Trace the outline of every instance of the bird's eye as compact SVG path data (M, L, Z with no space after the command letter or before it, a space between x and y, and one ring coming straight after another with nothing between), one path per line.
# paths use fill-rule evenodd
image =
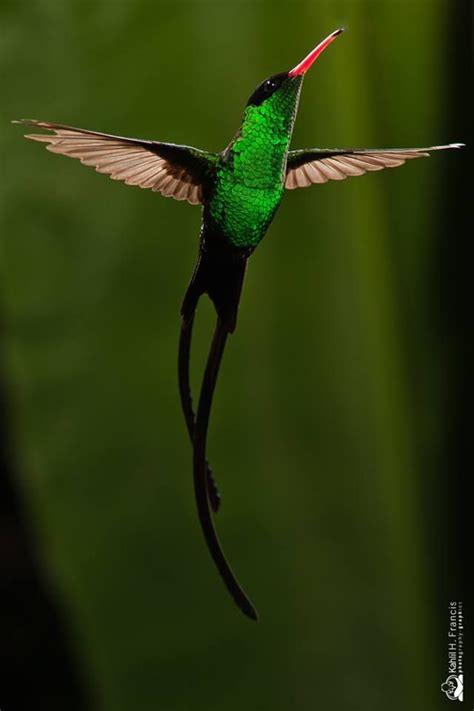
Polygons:
M270 79L269 79L265 82L264 87L264 89L268 92L269 92L273 91L276 87L276 83L274 80Z

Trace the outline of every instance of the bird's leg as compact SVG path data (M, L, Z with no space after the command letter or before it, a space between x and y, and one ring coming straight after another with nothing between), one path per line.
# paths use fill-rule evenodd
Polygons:
M182 322L179 346L178 366L179 376L179 388L182 408L191 442L192 444L194 440L195 417L192 400L189 372L190 366L190 352L193 326L194 322L194 311L187 319L183 317ZM210 503L213 511L217 512L219 508L221 499L219 491L208 462L205 462L206 470L207 486Z
M219 572L226 586L237 605L243 613L252 619L257 620L257 612L239 584L224 555L214 527L208 501L206 481L206 447L208 427L213 396L220 365L228 334L228 328L218 316L214 334L208 357L200 394L194 430L194 459L193 463L195 495L200 522L208 548Z

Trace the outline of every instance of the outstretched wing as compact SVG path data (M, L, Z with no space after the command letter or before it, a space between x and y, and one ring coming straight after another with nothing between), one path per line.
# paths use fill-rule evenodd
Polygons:
M22 120L14 122L49 130L48 134L29 134L24 137L48 144L46 150L79 159L83 164L94 167L98 172L108 174L113 180L121 180L127 184L147 188L178 200L186 200L192 204L202 203L204 186L212 164L213 154L187 146L151 141L127 138L47 122L32 120Z
M316 149L289 151L285 187L290 190L332 180L342 180L350 176L357 176L362 175L369 171L377 171L386 168L392 168L402 165L407 160L424 157L429 157L431 151L458 149L465 146L460 143L414 149L380 149L354 150L332 149Z

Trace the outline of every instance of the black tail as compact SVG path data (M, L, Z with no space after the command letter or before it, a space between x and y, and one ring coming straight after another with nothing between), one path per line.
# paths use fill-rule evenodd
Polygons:
M237 312L246 268L247 258L238 254L219 251L210 256L208 252L201 251L190 283L185 296L181 310L183 316L179 348L178 368L179 372L179 385L182 408L190 438L193 443L195 423L195 417L190 386L189 367L191 342L195 311L200 297L204 293L208 293L213 301L221 321L225 325L227 332L235 331ZM217 512L220 506L221 497L208 462L206 461L208 493L213 511Z
M228 333L233 333L235 329L238 309L248 257L238 253L216 252L201 251L181 308L181 314L186 322L190 320L196 308L199 298L203 293L207 293L213 302L218 315Z
M179 345L178 368L180 397L183 412L191 443L192 445L194 441L195 418L190 383L190 352L192 335L194 320L194 312L186 321L183 317ZM217 513L220 507L221 497L210 466L206 460L207 481L207 485L210 503L213 511Z
M229 592L242 612L251 619L257 620L257 612L238 582L224 555L212 521L207 490L206 465L206 450L207 434L213 395L228 333L227 329L218 316L214 335L207 362L200 395L194 433L194 453L193 464L195 495L199 518L208 549L221 576Z
M221 500L206 457L207 432L214 390L225 345L228 334L235 330L238 307L248 258L239 255L201 251L181 308L183 318L179 354L179 381L182 407L193 444L193 463L195 494L200 522L208 548L222 578L238 607L251 619L257 619L257 614L252 604L240 586L224 555L215 530L209 505L216 511ZM201 390L196 419L193 411L189 380L189 361L192 331L195 311L200 297L204 292L208 294L213 302L218 315L216 328L209 354Z

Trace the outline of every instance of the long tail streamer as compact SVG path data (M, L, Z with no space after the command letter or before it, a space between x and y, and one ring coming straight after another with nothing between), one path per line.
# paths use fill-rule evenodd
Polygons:
M193 406L190 384L190 356L191 342L194 320L194 312L189 319L183 319L182 323L179 346L178 368L179 374L179 388L182 408L192 445L194 440L195 416ZM221 499L219 491L209 464L206 460L206 470L208 494L212 509L215 513L219 510Z
M199 518L208 549L229 592L240 609L245 615L254 620L258 619L256 610L238 582L230 566L225 557L215 530L209 505L206 453L207 435L213 396L221 362L228 334L228 327L218 318L208 357L202 384L194 428L194 453L193 466L195 495ZM183 355L186 355L186 348L183 348Z

